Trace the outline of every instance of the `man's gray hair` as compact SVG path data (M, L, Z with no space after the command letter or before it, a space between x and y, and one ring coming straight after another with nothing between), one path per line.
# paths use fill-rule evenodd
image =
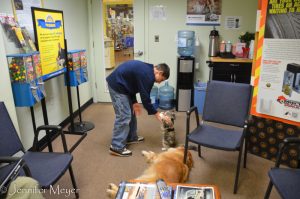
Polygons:
M155 66L155 67L158 71L162 71L163 73L162 75L166 78L164 79L168 79L170 74L170 70L169 66L165 63L161 63Z

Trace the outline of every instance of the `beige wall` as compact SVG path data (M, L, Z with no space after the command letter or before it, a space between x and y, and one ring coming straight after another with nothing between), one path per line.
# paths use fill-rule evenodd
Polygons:
M200 43L200 66L198 70L196 70L196 75L195 79L198 80L207 81L209 77L209 69L206 63L208 59L208 53L209 37L210 31L214 28L211 26L193 26L185 24L187 0L149 0L149 7L157 5L163 5L166 10L167 20L163 21L159 21L149 20L149 25L148 30L149 34L148 41L149 62L154 63L165 62L170 65L171 69L170 83L174 86L176 85L177 58L177 46L176 39L178 30L191 30L195 31L196 35L199 39ZM253 0L222 0L222 13L221 26L216 26L216 28L219 32L221 39L228 40L232 42L237 42L240 33L247 31L255 32L257 1ZM242 26L240 30L225 30L224 27L225 16L242 16ZM154 42L154 35L160 35L160 42Z
M67 41L69 50L76 49L87 49L89 68L89 76L92 80L92 64L89 58L90 48L89 50L90 41L89 36L88 5L86 0L44 0L44 7L50 9L63 10L64 14L65 34ZM0 100L4 100L6 104L9 104L11 116L16 124L18 120L21 138L25 148L31 147L33 139L33 129L30 114L30 108L14 108L14 107L7 67L7 64L0 64L1 69L0 78ZM69 113L67 97L67 90L64 84L64 77L62 75L45 82L47 111L50 124L58 124L68 117ZM20 52L15 47L13 43L8 40L1 27L0 44L0 59L1 63L6 63L6 54L16 53ZM80 91L81 103L82 105L92 98L92 92L90 81L79 86ZM38 103L34 106L34 110L36 117L37 126L44 124L43 120L42 111L40 103ZM0 13L5 13L12 14L11 0L2 0L1 2ZM78 110L77 101L76 89L72 88L73 110ZM16 114L12 113L16 110ZM3 93L6 93L4 97Z

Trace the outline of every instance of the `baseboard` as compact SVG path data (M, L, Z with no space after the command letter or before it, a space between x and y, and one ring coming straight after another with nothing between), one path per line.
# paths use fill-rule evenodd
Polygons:
M38 146L41 151L47 147L47 139L45 135L43 138L38 141ZM69 116L66 118L59 124L57 124L63 128L70 124L71 120L70 121L70 116ZM92 103L93 105L93 98L92 98L86 102L86 103L82 105L80 109L82 113L87 107L89 107ZM53 133L49 133L51 142L58 136L58 133L52 134ZM77 110L73 113L74 117L77 117L79 115L79 111ZM29 150L33 150L32 146Z

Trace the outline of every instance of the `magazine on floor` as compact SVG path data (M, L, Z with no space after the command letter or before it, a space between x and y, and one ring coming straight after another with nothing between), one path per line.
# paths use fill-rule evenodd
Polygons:
M139 183L121 182L119 186L119 189L117 194L116 199L161 199L160 195L158 191L157 186L154 182L153 184ZM171 196L172 192L172 188L173 187L169 186L168 187Z
M178 185L176 188L174 199L215 199L214 191L213 187L202 187L190 186L186 186Z

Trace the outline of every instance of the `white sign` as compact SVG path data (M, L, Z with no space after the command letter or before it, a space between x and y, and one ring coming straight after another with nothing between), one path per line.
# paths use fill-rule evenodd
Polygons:
M240 28L242 24L242 17L240 16L226 16L225 19L225 29L240 29Z

